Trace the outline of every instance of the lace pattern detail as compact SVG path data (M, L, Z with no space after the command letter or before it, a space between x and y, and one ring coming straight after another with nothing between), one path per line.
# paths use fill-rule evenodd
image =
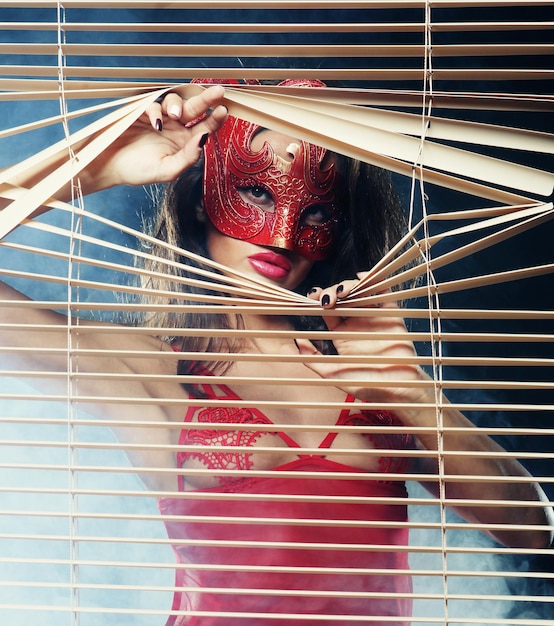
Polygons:
M214 446L253 448L262 436L276 436L282 439L289 448L299 448L298 444L287 434L275 431L264 431L232 429L210 429L199 425L219 424L239 425L244 424L256 424L273 425L272 421L256 408L238 408L231 406L222 407L189 407L186 418L187 422L197 421L200 428L186 428L180 432L179 445L197 446L198 450L179 451L177 455L177 467L183 467L188 460L194 459L198 461L207 469L217 471L248 471L254 467L253 452L225 450L213 450ZM336 426L401 426L401 422L391 412L379 410L360 410L353 403L351 408L343 409L337 419ZM411 434L395 432L363 433L376 449L401 451L414 448L414 440ZM384 475L405 473L410 461L399 453L395 455L384 455L378 459L378 471ZM202 386L207 397L228 399L230 402L241 399L224 385L215 386L206 384ZM244 476L229 476L222 475L216 477L220 487L227 491L234 491L246 482L258 480ZM320 445L322 459L327 455L337 434L331 425L329 433ZM354 398L348 395L347 402L353 402ZM391 482L384 480L378 482Z
M385 411L362 411L347 416L341 424L355 426L368 426L372 425L381 426L400 426L401 424L396 417L392 413ZM390 433L363 433L363 436L367 437L377 449L401 450L410 449L414 447L413 435L404 433L392 432ZM406 457L383 456L378 458L378 467L379 471L385 474L394 473L404 473L407 469L409 461Z
M177 456L178 467L182 467L186 460L193 458L201 462L207 469L220 470L249 470L253 467L252 453L212 450L210 446L247 447L253 447L258 439L265 434L278 434L259 431L227 430L203 428L205 429L183 429L180 438L180 445L198 445L199 451L193 451L179 452ZM267 424L271 422L261 416L257 416L249 408L217 407L210 407L199 410L197 414L198 423L239 424ZM242 480L242 478L219 476L218 480L221 485Z

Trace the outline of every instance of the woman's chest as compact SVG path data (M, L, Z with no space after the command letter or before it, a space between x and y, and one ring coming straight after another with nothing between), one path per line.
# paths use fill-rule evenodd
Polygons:
M183 479L188 489L209 488L249 476L265 476L299 459L319 459L326 463L350 467L355 472L381 473L400 470L401 461L398 450L407 446L406 436L397 429L399 425L390 413L364 410L340 390L333 388L326 389L299 385L293 389L280 386L259 386L254 393L225 385L211 384L203 387L204 397L188 407L178 443L177 467L183 470Z

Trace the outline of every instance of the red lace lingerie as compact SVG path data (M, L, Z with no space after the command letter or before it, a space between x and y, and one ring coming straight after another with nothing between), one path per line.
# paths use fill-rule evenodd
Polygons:
M315 626L314 616L336 616L336 620L319 622L335 626L346 623L341 616L396 616L395 626L409 626L411 611L411 583L406 546L408 541L406 491L402 481L363 479L363 470L326 459L324 450L330 447L337 434L330 432L321 442L322 455L298 454L296 459L271 469L270 476L226 477L224 471L252 469L252 453L210 450L211 445L250 446L268 431L210 429L210 423L253 424L272 424L258 409L206 408L199 406L188 409L185 421L202 423L201 429L182 429L180 444L198 446L198 451L180 451L177 466L182 467L190 460L217 471L218 484L201 490L184 491L180 482L180 496L160 500L159 506L177 557L176 584L172 615L165 626ZM389 412L358 410L355 405L341 411L336 425L399 425ZM373 447L400 450L412 447L412 438L406 434L371 435ZM240 399L225 385L202 385L203 391L211 398ZM383 455L380 465L382 473L403 471L402 461ZM300 447L287 433L273 432L291 448ZM348 625L380 624L376 621L347 621Z

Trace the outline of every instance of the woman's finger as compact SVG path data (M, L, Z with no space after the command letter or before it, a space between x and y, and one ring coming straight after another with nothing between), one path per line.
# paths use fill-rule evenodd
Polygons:
M347 297L358 281L354 280L345 280L326 289L320 289L317 293L318 298L322 307L328 309L334 307L338 301Z
M311 341L306 339L298 338L294 340L300 354L307 356L315 355L320 353Z
M163 97L161 103L161 109L163 113L172 119L180 120L183 114L183 99L178 94L170 92Z
M183 101L183 106L181 122L189 122L198 118L202 117L211 110L217 108L222 104L225 91L221 85L213 85L206 89L201 94L192 97Z
M200 94L189 99L183 99L178 93L170 92L159 98L147 107L145 114L152 128L158 131L163 131L164 117L180 122L184 125L188 123L203 123L198 132L202 134L218 130L225 120L228 114L227 109L221 104L224 94L224 88L219 85L213 85Z
M307 297L314 300L319 300L322 289L319 287L314 287L310 289L311 290L307 293Z
M192 127L195 134L200 134L202 135L207 132L210 133L216 132L224 123L228 116L228 111L226 107L221 104L214 109L200 121Z
M163 119L162 102L157 100L156 100L147 107L145 111L145 114L150 124L155 131L161 132L163 128Z

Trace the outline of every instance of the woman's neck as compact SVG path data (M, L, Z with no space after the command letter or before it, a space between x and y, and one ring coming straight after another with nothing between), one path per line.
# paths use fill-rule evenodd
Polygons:
M242 317L244 330L258 331L262 331L259 336L249 338L253 348L262 353L291 353L296 351L293 337L274 336L271 331L290 331L295 330L291 320L288 316L267 315L247 315Z

